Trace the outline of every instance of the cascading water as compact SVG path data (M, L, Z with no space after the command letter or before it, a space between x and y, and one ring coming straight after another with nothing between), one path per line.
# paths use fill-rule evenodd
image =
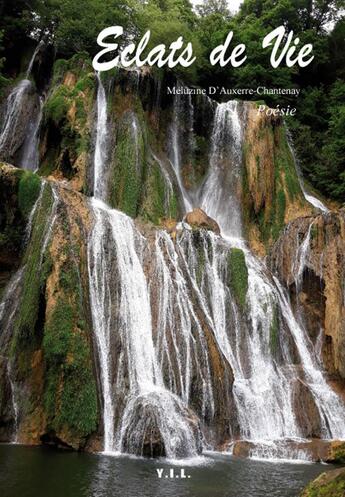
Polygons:
M19 166L25 169L36 171L39 167L39 131L42 119L43 109L43 99L39 97L39 109L36 113L36 115L29 124L27 130L27 135L25 141L23 145L23 151L20 158L19 162Z
M181 174L181 163L182 159L181 144L181 125L184 121L184 104L183 95L177 90L174 100L173 116L170 128L170 149L169 158L174 171L182 199L184 211L186 213L192 210L192 202L189 195L184 186ZM191 104L188 100L188 110L191 111ZM180 84L177 87L178 90L182 88Z
M5 152L8 155L13 155L17 147L15 134L13 132L18 126L22 118L22 106L24 98L31 89L32 84L29 80L25 79L18 83L18 84L9 95L6 104L6 111L0 137L0 152L2 156Z
M305 453L297 447L291 447L290 441L300 442L311 435L296 416L296 410L303 409L296 393L300 384L310 393L320 418L320 436L326 439L345 438L345 431L341 420L345 418L345 406L336 393L331 390L323 375L318 355L309 339L298 314L294 314L285 290L264 264L253 256L243 238L241 205L242 145L246 106L234 101L217 105L213 126L208 175L198 193L199 206L219 224L223 238L204 232L199 233L197 242L188 227L184 227L174 243L167 233L158 231L151 256L146 260L149 241L144 239L127 216L109 208L97 199L104 199L105 184L98 188L104 176L104 149L107 133L106 103L104 89L99 81L97 101L98 115L95 160L95 198L92 202L94 224L88 243L88 264L91 305L94 333L99 359L103 404L104 450L113 453L147 454L145 447L153 443L152 438L160 438L163 452L169 457L194 456L198 451L197 425L190 424L192 392L198 384L199 405L193 407L203 427L214 418L219 407L213 377L209 340L204 333L206 326L233 375L232 395L234 408L229 420L228 432L235 438L253 442L252 457L305 458ZM176 94L173 119L170 129L170 161L183 201L185 211L191 210L193 203L183 184L181 173L182 152L179 122L185 119L185 103L181 95ZM245 304L240 306L228 282L234 268L229 267L229 257L234 249L242 252L248 276L248 285ZM299 283L303 275L309 239L305 239L299 250L299 264L294 271ZM138 157L138 123L134 113L132 119L133 142ZM169 174L158 157L154 156L170 186ZM189 105L189 130L193 135L193 113ZM147 277L148 265L153 266L152 273ZM206 437L206 443L212 444L212 438ZM200 306L196 313L195 302Z
M107 120L107 101L104 87L99 73L97 73L98 88L97 93L97 113L96 140L94 158L94 197L100 199L105 200L106 194L106 176L107 154L107 139L108 135Z
M199 195L201 208L211 217L217 221L223 234L229 236L236 238L241 238L241 212L239 202L239 190L241 183L241 162L242 128L239 113L239 103L236 101L229 101L229 102L218 105L216 109L211 140L211 151L209 161L210 170L208 175Z
M40 50L43 46L44 46L45 42L43 38L37 45L30 60L26 73L26 77L24 78L28 79L29 78L33 68L34 63L38 54Z
M266 269L249 251L241 238L241 211L236 195L241 173L241 120L238 114L238 102L228 102L218 106L215 114L209 175L204 184L200 195L202 208L217 221L225 238L231 246L239 248L244 252L248 273L247 309L249 317L248 327L242 323L232 300L227 305L228 291L221 276L225 264L212 255L216 262L211 262L205 252L204 257L207 262L203 283L208 289L204 294L214 296L210 300L210 308L214 321L215 335L233 370L235 378L233 392L238 412L241 436L254 441L265 441L261 448L251 452L253 456L284 456L283 448L274 444L267 450L267 442L287 438L297 438L305 436L296 420L293 403L294 384L299 378L286 337L281 353L285 365L277 364L270 346L272 330L277 324L277 311L281 315L288 333L293 339L298 352L306 383L313 397L321 419L321 436L325 438L344 438L345 434L342 420L345 416L345 405L326 383L314 351L305 331L294 315L288 300L277 279L271 280ZM299 281L303 272L310 235L311 225L306 239L300 250L300 263L295 272ZM232 321L227 320L225 309L233 307ZM229 185L224 179L227 173L231 177ZM286 333L281 325L278 333ZM288 449L285 455L292 455Z
M104 441L104 451L109 452L131 452L138 453L145 441L146 429L150 429L149 421L143 417L143 412L150 412L162 439L165 454L172 458L180 456L197 454L197 447L194 435L184 415L186 409L180 399L165 388L153 340L150 301L148 287L140 258L141 248L141 238L130 218L120 212L110 209L95 199L92 204L95 222L89 242L88 256L89 266L90 296L94 330L99 356L103 399ZM121 352L114 362L113 353L116 329L117 339Z
M34 171L38 169L39 165L39 153L38 149L39 141L39 130L42 118L43 101L37 94L33 84L29 79L35 59L43 42L42 40L37 46L30 61L27 69L25 78L18 83L10 93L7 99L5 109L5 113L0 135L0 157L6 160L13 161L17 161L18 166L27 169ZM28 101L33 102L32 109L28 108ZM19 158L16 156L19 152Z
M295 152L291 135L288 130L286 130L287 138L288 145L294 161L299 182L303 195L307 202L317 209L324 213L329 212L329 209L319 199L307 192L297 158Z

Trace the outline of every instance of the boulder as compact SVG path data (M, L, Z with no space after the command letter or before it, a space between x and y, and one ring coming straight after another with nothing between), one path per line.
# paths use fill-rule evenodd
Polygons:
M326 473L322 473L319 477L310 483L304 490L301 495L301 497L344 497L345 493L345 469L343 468L332 471Z
M213 231L216 235L220 235L220 230L219 226L215 220L210 217L200 208L197 208L192 211L186 214L184 221L189 224L192 228L197 229L205 229L211 231Z

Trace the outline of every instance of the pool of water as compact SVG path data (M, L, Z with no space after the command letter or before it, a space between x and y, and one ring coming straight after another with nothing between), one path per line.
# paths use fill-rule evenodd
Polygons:
M37 448L14 445L0 445L0 493L2 497L297 497L304 486L322 472L334 468L330 465L313 464L275 463L241 459L222 454L209 454L202 458L191 463L187 461L178 465L159 460L146 460L135 458L110 456L99 454L87 454L59 451L41 447ZM158 477L157 469L161 470L162 478ZM171 469L174 473L174 477L170 478Z

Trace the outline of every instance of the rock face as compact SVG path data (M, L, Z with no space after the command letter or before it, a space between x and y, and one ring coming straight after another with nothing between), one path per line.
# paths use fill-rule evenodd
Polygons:
M313 213L310 205L306 203L301 190L292 154L288 144L284 123L279 117L267 116L259 112L255 104L247 104L247 124L245 132L244 166L244 218L250 245L253 251L262 257L267 249L278 237L281 230L286 223L298 217Z
M301 493L301 497L343 497L345 494L345 469L340 469L338 470L330 471L322 474L315 480L307 486L303 492Z
M345 379L345 318L344 295L345 257L345 215L343 211L339 211L317 216L300 218L290 223L286 228L272 250L271 257L271 267L288 288L294 307L302 313L310 337L314 344L318 343L324 364L331 377Z
M15 434L17 442L32 444L45 442L78 449L82 448L92 433L96 432L99 421L96 382L93 371L92 351L87 302L84 297L88 290L85 274L85 244L88 221L88 211L83 199L75 192L61 189L56 185L46 183L42 185L37 175L5 166L1 166L0 175L6 185L12 175L11 188L4 189L2 199L6 214L11 205L17 205L13 212L21 211L25 225L2 249L10 250L15 241L23 253L23 266L14 273L10 284L7 288L0 315L1 336L0 429L0 440L10 441ZM8 224L4 223L4 234Z
M27 135L30 123L36 119L40 111L40 100L35 87L30 80L24 79L11 89L7 102L3 104L2 115L1 137L0 144L0 160L6 161L15 164L19 164L21 159L23 149Z
M19 181L19 173L12 167L8 165L0 163L0 194L2 201L0 207L0 294L6 284L15 270L20 265L22 254L22 246L21 241L24 237L26 220L24 214L20 208L18 199Z
M189 225L193 228L205 229L213 232L218 235L220 234L220 229L216 221L211 218L200 208L196 208L191 212L187 213L184 219Z

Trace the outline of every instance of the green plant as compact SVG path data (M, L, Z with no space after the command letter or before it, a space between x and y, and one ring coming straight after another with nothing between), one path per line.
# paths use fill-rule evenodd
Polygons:
M228 284L232 291L239 306L244 310L246 303L246 297L248 289L248 271L247 267L244 253L241 249L235 248L231 248L228 254Z

